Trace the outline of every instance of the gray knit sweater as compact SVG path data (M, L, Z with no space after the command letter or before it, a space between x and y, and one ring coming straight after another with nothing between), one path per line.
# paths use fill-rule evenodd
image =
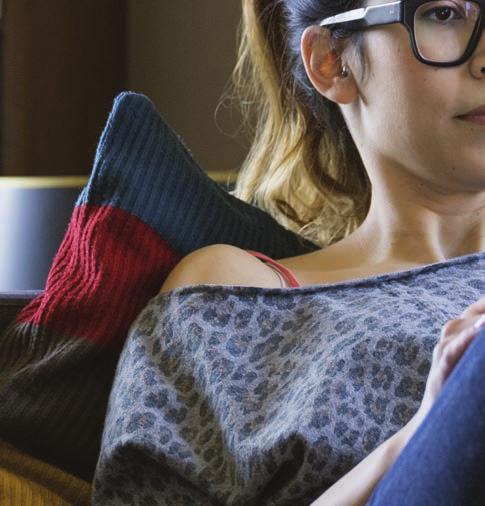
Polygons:
M292 288L272 288L208 285L181 287L153 297L131 326L118 366L111 393L93 489L93 505L174 505L307 506L383 442L399 430L416 413L422 398L434 348L443 325L485 294L485 251L405 271L326 285Z

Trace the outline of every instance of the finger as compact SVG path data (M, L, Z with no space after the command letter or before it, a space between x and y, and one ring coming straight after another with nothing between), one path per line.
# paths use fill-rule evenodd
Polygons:
M471 311L468 311L468 316L462 316L449 321L442 327L441 331L440 340L446 339L454 334L458 333L466 329L470 324L470 319L478 319L485 315L485 311L481 312L472 308L472 306L470 306ZM479 308L482 306L478 305L475 307Z
M449 321L443 328L439 341L441 349L444 349L450 341L457 339L462 333L468 330L477 333L485 324L485 314L484 314L474 319L469 318L465 319L461 318Z
M485 297L483 297L479 299L479 300L472 304L461 313L460 317L469 317L474 316L485 313Z
M447 372L455 367L456 364L463 355L470 344L476 336L476 331L473 327L469 327L463 331L455 338L450 340L443 351L442 357L444 361Z
M457 319L450 320L443 326L441 330L440 341L443 341L456 335L467 328L470 324L469 319L463 318L455 318Z
M473 327L476 331L478 331L485 327L485 314L484 314L480 316L474 324Z
M485 314L483 316L477 319L474 324L465 329L461 331L457 338L451 339L449 343L450 351L460 350L464 351L464 350L478 333L478 329L485 324Z

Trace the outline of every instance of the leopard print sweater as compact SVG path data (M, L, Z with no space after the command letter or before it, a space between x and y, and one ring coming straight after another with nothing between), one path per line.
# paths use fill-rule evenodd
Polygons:
M404 271L326 285L291 288L271 288L213 285L180 287L152 298L131 326L118 366L110 397L92 495L93 505L203 505L257 506L308 505L411 419L419 407L431 363L432 352L443 325L485 294L485 251Z

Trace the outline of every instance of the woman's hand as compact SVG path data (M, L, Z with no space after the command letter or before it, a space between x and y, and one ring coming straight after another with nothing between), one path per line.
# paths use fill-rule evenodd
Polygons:
M459 317L446 323L442 329L441 336L433 352L433 358L422 403L418 411L406 425L379 446L348 473L331 486L311 506L322 506L366 504L377 484L393 464L425 417L440 392L445 381L473 338L478 332L480 322L485 325L485 296L464 311Z
M422 402L418 411L414 416L412 425L417 428L431 408L439 394L446 380L457 363L481 328L485 327L485 297L483 297L468 307L458 318L449 321L442 327L441 336L433 351L432 362L426 385L425 391Z

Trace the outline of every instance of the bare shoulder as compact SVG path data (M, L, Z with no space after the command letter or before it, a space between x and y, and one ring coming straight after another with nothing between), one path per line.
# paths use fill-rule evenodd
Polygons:
M269 287L280 287L280 282L274 271L253 255L238 247L228 244L212 244L193 251L182 258L170 272L161 287L160 292L167 292L175 288L192 285L208 284Z

